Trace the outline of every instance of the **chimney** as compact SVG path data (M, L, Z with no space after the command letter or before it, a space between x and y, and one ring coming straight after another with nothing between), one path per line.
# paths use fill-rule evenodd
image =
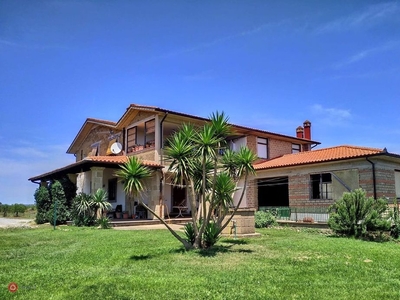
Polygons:
M304 129L304 139L312 140L311 139L311 122L307 120L303 123Z
M303 138L303 134L304 130L302 126L300 126L296 128L296 137L299 138Z

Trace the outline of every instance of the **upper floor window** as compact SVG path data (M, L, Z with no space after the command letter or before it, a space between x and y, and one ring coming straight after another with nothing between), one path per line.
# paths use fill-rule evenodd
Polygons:
M137 142L137 127L132 127L127 130L127 151L128 153L133 151L133 148L136 146Z
M311 193L312 199L332 199L332 178L331 173L323 173L321 174L314 174L310 176L311 182Z
M155 119L152 119L152 120L145 122L145 147L154 147L155 145Z
M91 150L89 154L87 155L90 156L96 156L100 155L100 142L97 142L91 145Z
M268 158L268 139L264 138L257 138L257 154L259 158Z
M301 145L299 144L292 144L292 153L297 153L301 152Z

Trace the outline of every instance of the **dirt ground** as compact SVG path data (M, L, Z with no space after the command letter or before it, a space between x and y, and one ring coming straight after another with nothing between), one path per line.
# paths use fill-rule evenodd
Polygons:
M32 219L16 218L7 218L1 217L0 220L0 228L13 227L30 227L33 221Z

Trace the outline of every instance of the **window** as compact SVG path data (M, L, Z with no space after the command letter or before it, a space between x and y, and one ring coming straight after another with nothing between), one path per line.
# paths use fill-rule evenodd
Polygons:
M311 193L312 199L332 199L332 178L330 173L323 173L321 174L314 174L310 176L311 182Z
M117 198L117 178L113 178L108 180L108 201L111 202L116 202Z
M145 122L145 146L148 147L154 147L155 143L155 119L152 119L152 120Z
M297 153L301 152L301 145L299 144L292 144L292 153Z
M268 158L268 140L265 138L257 138L257 154L259 158Z
M137 131L137 127L132 127L127 130L127 151L128 153L133 151L133 148L136 146L137 142L137 137L136 139Z
M96 156L100 155L99 150L100 146L100 142L97 142L91 145L91 150L88 155L89 156Z

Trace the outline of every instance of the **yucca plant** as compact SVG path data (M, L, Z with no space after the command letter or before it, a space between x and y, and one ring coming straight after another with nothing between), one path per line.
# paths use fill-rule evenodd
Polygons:
M103 211L112 207L111 203L108 202L108 197L107 192L103 189L99 188L93 196L92 194L91 201L91 202L97 213L97 219L100 219L102 216Z

